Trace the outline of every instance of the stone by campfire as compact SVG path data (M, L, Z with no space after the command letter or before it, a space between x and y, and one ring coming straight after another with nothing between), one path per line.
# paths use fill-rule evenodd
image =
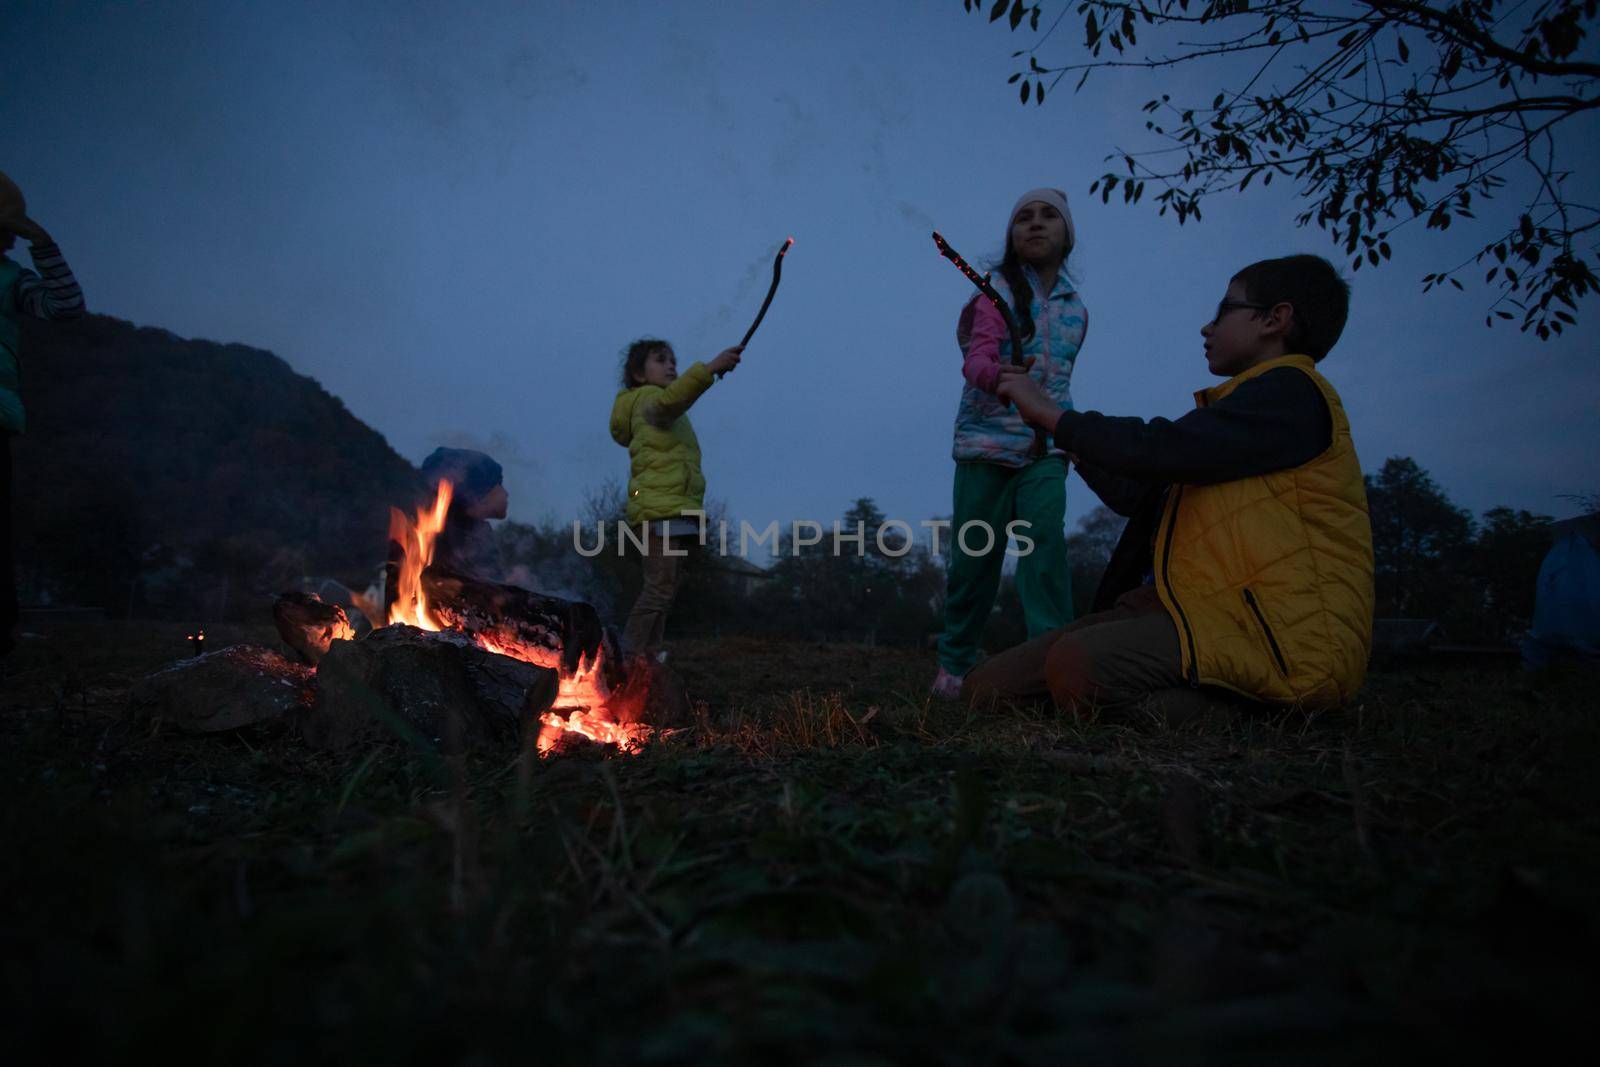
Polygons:
M281 654L261 646L240 644L192 657L185 657L143 678L130 692L129 715L137 721L157 720L188 733L217 733L272 720L295 723L313 703L317 676L312 668L291 662Z

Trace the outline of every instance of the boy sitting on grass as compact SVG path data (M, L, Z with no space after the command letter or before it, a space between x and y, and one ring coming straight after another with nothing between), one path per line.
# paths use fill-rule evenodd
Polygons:
M1209 370L1227 381L1196 394L1197 409L1174 421L1061 410L1020 368L1002 366L998 394L1015 403L1027 422L1048 429L1098 497L1129 520L1095 599L1092 615L986 660L968 676L962 696L974 705L1050 696L1059 707L1085 715L1125 713L1153 696L1173 719L1203 708L1202 687L1217 687L1260 701L1315 710L1339 707L1360 688L1368 662L1373 616L1373 547L1362 474L1343 407L1333 387L1314 368L1339 338L1348 314L1349 287L1320 256L1298 255L1252 263L1233 277L1213 319L1201 328Z

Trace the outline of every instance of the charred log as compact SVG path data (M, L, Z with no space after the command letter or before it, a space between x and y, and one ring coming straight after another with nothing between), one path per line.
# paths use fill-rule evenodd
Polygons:
M362 641L335 641L317 668L317 698L302 727L307 742L321 749L342 749L362 740L411 731L451 752L501 745L518 740L537 727L538 716L553 705L559 684L557 672L484 650L462 634L425 632L409 626L393 625L375 631Z
M624 681L616 636L601 625L597 612L591 604L541 595L519 587L479 580L433 565L422 573L421 584L433 612L444 625L484 637L504 647L517 646L543 649L559 657L560 671L567 676L592 663L596 655L605 652L602 661L607 686L614 688Z
M317 593L287 592L280 595L274 603L273 618L279 634L295 655L299 662L315 666L328 652L331 642L336 639L349 640L355 638L355 631L345 611L339 605L324 602Z

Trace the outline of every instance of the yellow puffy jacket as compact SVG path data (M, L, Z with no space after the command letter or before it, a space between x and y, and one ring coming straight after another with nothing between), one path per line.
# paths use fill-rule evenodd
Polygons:
M1264 363L1195 396L1200 407L1216 402L1248 380L1285 365L1306 373L1322 392L1332 420L1332 443L1323 453L1297 467L1214 485L1171 487L1155 540L1154 574L1159 596L1179 629L1184 671L1193 682L1224 687L1257 699L1317 709L1335 707L1349 700L1362 684L1369 657L1374 605L1371 527L1361 471L1341 400L1307 355L1290 355Z
M671 518L703 507L705 486L698 440L685 412L715 381L705 364L697 361L665 388L646 384L618 392L610 419L610 436L630 452L630 475L626 519L631 523Z

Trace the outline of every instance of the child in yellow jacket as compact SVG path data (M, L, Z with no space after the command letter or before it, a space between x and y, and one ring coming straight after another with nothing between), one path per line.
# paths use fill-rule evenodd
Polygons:
M703 514L705 484L698 441L686 412L717 378L737 368L743 346L728 347L708 362L696 362L680 376L671 344L656 338L644 338L630 344L624 356L621 389L614 404L609 427L614 441L630 450L627 520L642 527L644 584L625 625L623 640L630 652L653 653L662 642L666 618L679 584L678 563L685 553L673 540L697 535L701 525L695 515Z

